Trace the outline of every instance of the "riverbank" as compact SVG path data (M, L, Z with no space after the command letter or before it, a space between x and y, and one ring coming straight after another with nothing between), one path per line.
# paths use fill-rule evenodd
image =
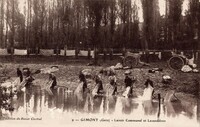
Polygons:
M55 72L56 78L57 76L58 85L66 87L71 90L75 90L78 84L78 75L80 70L87 69L92 69L93 74L97 73L102 69L110 66L115 65L120 61L119 59L103 61L99 61L101 66L88 66L86 65L92 61L82 58L78 59L72 58L67 59L62 57L57 58L53 57L43 57L27 58L15 57L14 59L6 58L0 58L1 72L5 68L4 70L7 76L12 77L16 77L16 68L23 68L27 67L31 69L32 73L39 69L54 66L58 66L60 71ZM169 69L166 62L155 62L150 64L150 66L139 67L131 69L132 74L136 79L134 86L134 91L135 95L133 96L138 96L142 95L146 79L151 79L154 83L155 90L155 94L160 93L163 98L168 90L176 90L176 95L182 98L187 99L189 96L188 100L195 99L195 95L197 94L197 88L198 82L200 78L200 75L196 73L183 73L179 71L174 71ZM117 70L116 72L118 88L118 93L120 96L124 89L124 74L125 70ZM48 74L38 74L34 76L35 78L34 85L43 85L47 82L48 78ZM162 84L162 75L169 75L172 79L172 84ZM163 71L154 73L149 73L149 70L156 67L164 69ZM94 83L92 80L89 85L89 89L94 89ZM103 84L108 83L108 77L105 76L103 79ZM185 98L186 93L187 97Z

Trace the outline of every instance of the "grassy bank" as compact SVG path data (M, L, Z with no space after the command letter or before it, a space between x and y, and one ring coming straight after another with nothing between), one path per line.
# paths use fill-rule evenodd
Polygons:
M69 88L69 89L73 90L77 87L78 83L78 75L80 70L87 69L92 69L94 74L98 73L102 68L108 67L112 65L116 65L120 60L119 59L103 61L101 59L99 62L102 66L87 66L87 63L92 62L89 60L84 58L74 59L76 58L54 57L32 57L15 57L12 59L9 57L0 57L1 72L5 68L7 76L16 77L16 68L18 67L22 68L26 67L30 68L32 72L42 68L50 67L54 65L58 66L60 70L57 72L55 72L58 81L58 85L64 86ZM176 90L179 95L183 97L183 94L187 94L194 99L198 89L197 85L200 78L200 75L196 73L183 73L179 71L174 71L169 69L166 61L161 61L163 62L158 62L150 63L150 66L146 67L140 67L131 69L133 75L136 79L134 86L135 96L142 95L144 87L144 83L149 77L154 83L155 89L155 93L160 93L163 98L168 90ZM125 70L117 70L116 72L118 87L118 93L121 94L124 89L124 74ZM33 82L37 85L43 85L47 82L48 78L48 74L39 74L34 76L36 80ZM172 79L172 83L167 85L162 83L162 75L169 75ZM163 71L154 73L148 73L149 69L157 67L164 69ZM103 79L103 84L108 83L108 78L106 75ZM91 81L88 88L93 89L94 85L94 81Z

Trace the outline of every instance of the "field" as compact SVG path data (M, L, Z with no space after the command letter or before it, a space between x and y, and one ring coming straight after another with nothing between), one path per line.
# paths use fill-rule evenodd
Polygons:
M1 68L0 66L1 74L3 69L8 77L16 77L16 68L22 68L26 67L30 68L31 72L34 72L39 69L54 66L58 66L60 71L55 72L56 78L57 76L58 85L66 87L71 90L75 90L78 84L78 75L81 70L86 69L92 69L92 74L94 75L98 73L102 68L106 68L113 65L116 65L120 60L116 58L115 60L108 60L104 61L99 59L100 66L88 66L86 65L92 61L84 58L74 59L76 58L53 57L55 56L49 57L31 57L27 58L23 57L16 57L16 56L12 59L9 57L1 57L0 61ZM167 61L158 61L150 63L150 66L139 67L131 69L132 75L136 78L136 82L134 84L134 90L135 96L142 95L144 87L144 82L149 78L154 82L155 92L155 96L157 93L161 93L161 97L164 97L167 91L172 90L176 90L176 95L181 98L190 100L195 99L198 92L199 83L200 75L197 73L185 73L178 71L170 70L167 65ZM124 89L124 74L125 70L116 70L118 93L120 96ZM48 74L38 74L34 75L35 79L34 84L44 86L48 79ZM162 75L169 75L172 79L171 84L162 84ZM148 73L149 70L155 67L164 69L163 71L154 73ZM94 87L94 81L91 79L88 86L91 91ZM104 75L103 80L103 85L108 84L108 77ZM3 82L3 77L1 77L1 82Z

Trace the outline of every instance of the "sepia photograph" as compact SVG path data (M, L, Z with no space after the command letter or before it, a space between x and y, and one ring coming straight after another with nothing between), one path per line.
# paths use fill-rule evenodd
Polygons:
M200 0L0 0L0 127L7 127L103 127L200 127Z

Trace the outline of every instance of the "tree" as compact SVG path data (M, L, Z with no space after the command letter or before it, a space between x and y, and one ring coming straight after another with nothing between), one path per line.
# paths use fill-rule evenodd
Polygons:
M38 44L39 40L39 34L38 36L39 30L39 1L37 0L33 0L33 8L34 14L33 21L34 35L34 42L33 46L34 48L39 47L39 42Z
M45 38L44 40L45 34L47 31L45 31L44 27L45 23L45 20L47 16L47 12L46 1L45 0L41 0L40 6L40 10L39 14L40 12L39 16L40 14L39 18L40 16L39 22L40 20L40 47L42 47L44 43L44 42Z
M189 6L188 12L187 10L186 15L187 32L185 33L187 33L189 40L191 40L193 47L192 45L193 49L193 50L197 50L200 49L200 44L199 40L200 32L200 18L199 20L200 16L200 1L198 0L190 0L188 7ZM198 56L198 62L200 62L200 58ZM196 58L196 55L195 56Z
M5 4L4 0L1 0L0 5L1 9L0 10L0 43L1 41L0 46L3 46L4 38L4 32L3 34L4 28L4 19L5 21L4 16L4 4Z
M8 37L8 27L9 13L9 0L7 0L6 3L6 32L5 43L5 47L7 47Z
M129 0L119 0L118 6L119 4L119 11L118 9L119 13L119 17L121 21L122 24L121 33L122 31L121 35L122 47L125 48L127 47L127 44L129 37L127 33L129 33L130 17L129 19L130 15L131 1Z
M148 54L149 46L151 45L155 45L152 43L155 43L157 34L158 34L158 30L156 24L157 26L157 21L158 13L157 15L158 7L158 1L156 0L142 0L143 16L144 21L143 26L143 40L144 42L143 47L146 53L144 54L146 54L146 58L147 62L149 62L148 58Z
M14 21L15 15L15 1L13 0L12 3L12 19L11 32L11 42L10 40L11 46L11 56L12 56L14 52L12 51L14 47L14 43L15 39L14 36L15 38L15 28L14 23L15 19Z
M117 17L117 13L116 2L115 0L110 0L110 7L109 5L110 9L110 19L109 17L110 21L110 45L113 45L114 38L115 26L115 22Z
M171 37L171 38L173 49L176 49L176 45L177 35L178 34L177 31L179 31L178 26L180 22L181 17L182 9L183 0L168 0L169 2L169 16L168 14L169 28L170 33L169 37Z
M93 38L93 44L95 57L94 58L94 65L97 65L98 63L97 54L98 56L97 51L99 42L100 44L99 39L99 33L100 25L102 20L103 10L105 0L87 0L87 4L89 9L89 15L93 22L92 22L94 25L94 32L95 38Z

